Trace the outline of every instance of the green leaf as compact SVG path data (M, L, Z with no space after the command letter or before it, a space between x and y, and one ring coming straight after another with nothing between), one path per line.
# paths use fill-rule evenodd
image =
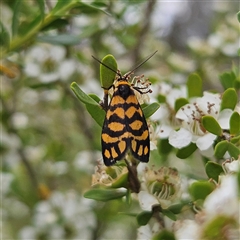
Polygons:
M73 82L71 85L71 88L79 100L85 104L88 111L92 117L98 124L98 125L102 127L105 116L105 112L96 101L82 91L77 84L78 83Z
M189 98L194 97L201 97L202 95L202 80L198 74L194 73L189 76L187 81L188 95Z
M3 47L8 48L10 40L10 36L9 33L0 20L0 47Z
M233 156L234 159L238 159L239 154L240 156L240 151L239 147L236 146L230 142L228 144L228 152L232 158Z
M112 187L113 188L127 187L128 183L128 172L126 173L121 175L117 180L113 182Z
M143 226L147 224L151 218L153 214L153 212L151 211L145 211L141 212L141 213L137 215L137 221L139 226Z
M217 144L215 147L214 152L216 153L214 153L216 157L220 159L221 158L222 158L228 149L228 143L225 139L225 141L222 141L218 143Z
M20 12L22 1L20 0L16 0L14 7L12 21L12 36L13 36L17 35L18 31L19 24L20 22L19 18Z
M229 239L223 235L223 229L237 229L238 224L235 218L234 217L221 214L218 214L217 216L213 218L210 222L208 222L202 230L201 236L199 236L200 238L198 239L203 239L210 240L217 239L222 240Z
M41 19L43 20L45 15L44 12L45 14L45 5L44 0L37 0L37 2L39 6Z
M107 201L121 198L127 195L127 190L122 188L120 189L92 189L84 193L84 197L86 198L93 199L99 201Z
M220 175L220 174L224 173L222 166L220 164L210 161L206 163L205 168L206 174L209 176L207 177L214 179L217 183Z
M176 240L176 239L173 233L165 229L162 230L151 238L151 240Z
M230 109L234 110L235 107L237 103L238 99L236 91L234 88L229 88L226 90L225 91L222 96L221 109L221 110L226 109Z
M69 23L70 22L66 19L58 19L51 21L44 25L41 30L44 31L46 31L54 29L62 29L68 25Z
M181 159L185 159L191 155L197 148L196 144L192 143L189 144L189 145L183 148L179 149L178 150L176 154L177 157Z
M165 155L170 153L173 147L172 146L171 144L170 146L168 139L159 139L157 145L158 151L160 154L161 155Z
M99 102L102 100L96 95L91 93L87 95L90 96L95 102L99 104Z
M80 43L82 39L79 36L75 35L64 34L61 34L53 36L51 35L46 35L40 36L36 39L41 42L45 42L56 45L75 45Z
M222 85L225 90L229 88L233 88L234 86L234 85L236 78L235 74L232 72L226 72L222 74L218 77L220 77L220 81Z
M152 115L159 109L160 105L159 103L155 102L153 103L152 103L148 105L142 109L144 114L145 118L148 118Z
M222 159L224 155L228 150L228 152L232 158L238 159L238 155L240 154L240 149L233 144L234 143L229 142L226 140L219 142L215 147L215 156L220 159L221 157Z
M167 209L162 209L162 211L163 215L167 216L169 218L174 221L178 220L177 219L175 214Z
M104 89L108 89L112 86L115 79L117 68L117 63L114 57L115 56L108 54L110 55L107 55L102 59L102 63L104 63L100 65L100 79L101 85ZM109 69L103 65L104 64L109 67Z
M214 117L210 116L203 116L201 120L202 122L202 124L207 131L214 134L218 136L221 136L222 134L222 130L219 124Z
M63 0L58 0L57 4L55 6L51 12L52 15L54 15L58 12L60 11L64 11L63 9L69 8L67 7L70 5L72 5L70 4L77 1L73 0L67 0L61 1Z
M179 98L177 99L176 99L174 108L176 112L183 106L189 103L189 101L187 99L183 98Z
M21 28L18 29L18 35L22 37L20 38L24 38L27 34L28 35L32 37L35 36L38 32L39 31L40 31L42 24L42 20L40 15L39 15L37 16L36 17L36 18L32 20L32 21L25 24L21 25Z
M158 94L157 99L159 103L165 103L166 101L166 96L161 94Z
M240 22L240 10L237 14L238 21Z
M99 12L99 11L105 13L107 15L111 16L111 14L106 11L101 7L105 7L104 8L106 7L102 5L93 4L92 2L92 4L88 4L86 3L80 2L77 7L76 10L78 9L80 13L89 14L87 15L91 14L95 14Z
M190 186L189 190L189 194L190 193L194 200L202 199L203 201L214 189L214 184L210 182L206 181L197 181L199 182L195 182Z
M239 146L240 144L240 135L238 135L238 136L231 138L230 142L234 144Z
M230 118L230 134L235 135L236 135L240 134L240 116L238 112L233 112L233 113Z
M183 202L175 204L174 204L169 207L168 206L168 210L175 214L179 214L181 212L182 208L188 204L190 203L187 202Z

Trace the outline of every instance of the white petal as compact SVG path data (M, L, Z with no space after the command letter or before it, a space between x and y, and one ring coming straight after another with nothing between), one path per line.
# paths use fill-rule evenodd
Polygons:
M174 227L176 229L175 232L176 239L181 240L185 239L198 240L200 236L200 226L196 221L187 219L185 220L179 220L175 222Z
M40 73L40 69L39 65L38 65L34 63L27 63L25 67L24 71L26 74L27 75L31 77L37 77Z
M163 124L160 126L159 133L160 134L158 134L160 138L168 138L173 129L173 127L169 125L165 124Z
M59 79L59 76L57 72L51 72L53 73L43 74L39 76L39 80L44 83L48 83L53 82Z
M58 71L59 71L60 78L63 80L68 80L69 76L70 78L72 74L73 74L76 69L76 64L74 60L71 59L67 60L66 60L60 63Z
M152 206L158 204L159 204L159 203L156 198L149 194L149 193L145 191L141 191L138 193L138 197L140 205L141 208L146 211L150 211L152 210Z
M169 136L169 143L173 146L177 148L182 148L190 144L192 139L192 134L187 130L183 128L182 128L178 131L172 131Z
M205 156L206 157L213 157L214 155L214 150L213 146L210 146L208 149L201 151L201 155Z
M227 175L221 177L221 182L220 187L216 189L205 199L204 206L207 213L210 217L214 217L215 215L224 214L228 215L229 216L234 216L238 217L239 210L238 205L238 198L237 193L238 195L237 186L237 179L235 175Z
M152 232L149 225L147 223L147 225L139 227L137 231L137 240L148 240L152 239Z
M234 161L227 163L225 163L225 167L226 169L229 173L236 172L236 173L240 171L240 160L234 160Z
M221 111L218 117L218 122L222 129L229 129L230 127L229 123L231 115L232 115L233 111L230 109L223 109L225 110Z
M205 134L205 135L198 138L196 142L197 147L202 151L209 149L212 145L217 136L211 133L209 133Z

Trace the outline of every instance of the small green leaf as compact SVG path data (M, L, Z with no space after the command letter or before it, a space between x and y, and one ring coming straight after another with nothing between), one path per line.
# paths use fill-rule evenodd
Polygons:
M221 158L222 158L228 149L228 143L225 139L225 141L222 141L218 143L217 144L215 147L214 151L216 152L214 153L216 157L220 159Z
M222 134L222 130L219 124L214 117L210 116L203 116L202 119L202 124L207 131L214 134L218 136L221 136Z
M191 155L197 148L196 144L192 143L189 144L189 145L183 148L179 149L178 150L176 154L177 157L181 159L185 159Z
M210 182L206 181L197 181L199 182L195 182L190 186L189 190L189 194L190 193L194 200L202 199L203 201L214 189L214 184Z
M93 199L99 201L107 201L121 198L127 195L127 190L122 188L120 189L92 189L86 192L85 191L84 197L86 198Z
M117 63L114 57L115 56L108 54L110 55L106 55L102 60L102 63L103 63L111 69L109 69L102 64L100 65L100 79L101 85L104 89L108 89L112 86L115 79L117 68Z
M206 173L208 176L208 177L213 179L217 182L218 182L219 176L224 172L222 166L220 164L210 161L206 163L205 168Z
M86 94L81 90L77 84L78 83L73 82L71 85L71 88L79 100L85 104L88 111L95 121L102 127L105 116L105 112L95 100Z
M159 109L160 105L159 103L155 102L153 103L152 103L148 105L142 109L144 114L145 118L148 118L152 115Z
M161 94L158 94L157 99L159 103L165 103L166 101L166 96Z
M103 4L99 5L100 4L95 4L94 2L90 4L82 2L79 2L75 8L74 9L74 13L77 14L86 14L88 15L93 14L97 14L99 11L105 13L105 14L110 16L112 15L103 9L107 9L106 8Z
M167 216L169 218L174 221L178 220L177 219L175 214L167 209L162 209L162 211L163 215Z
M179 214L181 212L182 208L188 204L188 202L182 202L180 203L174 204L169 207L168 206L168 210L175 214Z
M176 239L173 233L165 229L162 230L151 238L151 240L176 240Z
M238 159L238 157L240 154L240 149L236 146L230 142L228 144L228 152L232 158L233 156L234 159Z
M225 72L218 77L220 77L220 81L222 85L225 90L229 88L233 88L234 87L234 83L236 79L236 77L234 73L232 72Z
M46 35L40 36L36 39L41 42L45 42L56 45L75 45L80 43L82 39L78 36L77 35L63 34L60 34L56 35L53 36L51 35Z
M10 36L9 33L0 20L0 47L4 47L8 48L10 40Z
M92 98L98 105L101 100L97 95L96 95L91 93L87 95Z
M178 98L180 99L176 99L174 108L176 112L183 106L189 103L187 99L183 98Z
M230 118L230 134L234 135L238 135L240 132L240 116L238 112L233 112L232 116Z
M79 100L85 104L90 104L97 105L97 103L90 97L82 91L76 82L74 82L71 84L71 88L79 99Z
M229 88L226 90L225 91L222 96L221 109L221 110L226 109L230 109L234 110L234 109L236 105L238 100L236 99L238 99L236 91L234 88Z
M237 14L238 21L240 22L240 10Z
M194 97L201 97L202 95L202 80L198 74L194 73L189 76L187 81L188 95L189 98Z
M223 158L224 154L228 151L228 152L232 158L238 159L238 155L240 154L240 149L233 144L234 143L229 142L226 140L219 142L215 147L215 156L218 158Z
M158 151L160 154L161 155L166 155L170 153L173 147L172 146L171 144L170 146L168 139L159 139L157 145Z
M115 181L113 182L112 187L113 188L127 187L128 181L128 173L124 173L126 174L122 174L120 178L119 178Z
M19 23L20 23L19 18L22 1L21 0L17 0L14 5L14 8L12 20L12 36L13 36L17 35L18 31Z
M44 18L45 7L44 0L37 0L37 2L39 6L40 11L41 19L45 19Z
M51 12L52 15L55 15L57 12L62 11L64 10L62 9L68 9L68 5L71 5L72 2L76 2L77 1L69 0L63 0L65 1L58 0L57 3Z
M223 234L223 229L227 229L225 228L232 229L236 229L237 232L237 228L238 224L234 217L221 214L217 214L210 222L208 222L202 230L201 236L199 236L200 238L198 239L206 239L210 240L217 239L221 240L228 239ZM238 238L234 238L232 239L236 239Z
M137 215L137 221L139 226L143 226L147 224L151 218L153 214L153 212L151 211L145 211L141 212L141 213Z
M240 144L240 135L238 135L238 136L231 138L230 142L234 144L239 146Z

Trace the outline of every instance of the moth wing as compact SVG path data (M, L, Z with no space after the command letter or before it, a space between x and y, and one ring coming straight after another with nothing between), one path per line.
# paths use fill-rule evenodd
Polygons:
M130 134L131 135L130 142L130 149L133 156L137 159L142 162L148 162L149 160L150 147L149 132L147 123L142 110L136 96L131 94L129 102L131 102L131 105L126 112L126 122L127 130Z
M118 94L114 94L109 105L109 109L107 111L102 130L101 140L102 146L102 154L105 165L108 166L112 165L116 163L116 161L120 160L124 158L127 151L129 145L129 141L128 134L126 129L126 125L125 110L124 111L125 103L120 102L122 98L117 95Z

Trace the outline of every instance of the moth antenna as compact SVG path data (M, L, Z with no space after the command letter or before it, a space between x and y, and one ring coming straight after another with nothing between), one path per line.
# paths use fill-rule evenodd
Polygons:
M133 67L135 68L124 75L127 77L133 73L134 71L140 67L145 63L156 54L158 50L157 50L148 57L146 58L148 59L146 59L138 65L135 67Z
M102 62L98 59L92 55L92 58L107 68L115 73L120 77L122 77L120 73L117 71L116 71Z

